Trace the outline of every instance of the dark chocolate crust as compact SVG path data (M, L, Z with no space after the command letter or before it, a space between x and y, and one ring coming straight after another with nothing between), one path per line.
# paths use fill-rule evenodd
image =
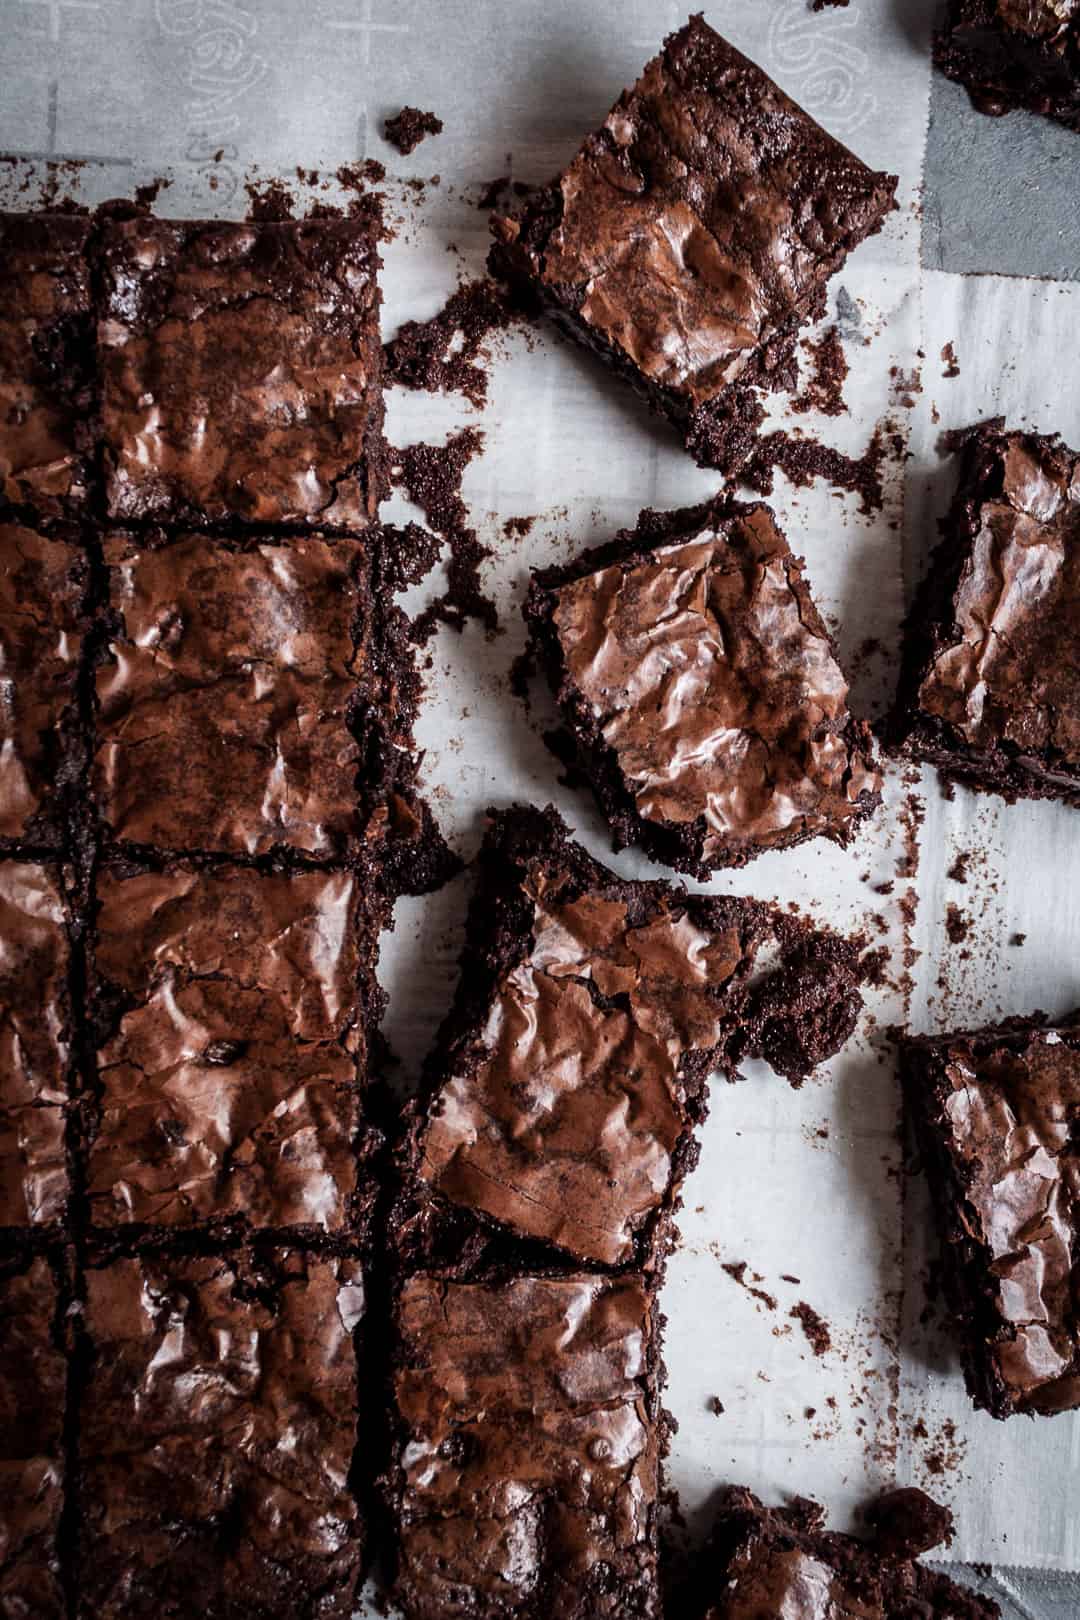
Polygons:
M402 1246L440 1261L507 1251L529 1258L549 1245L580 1265L658 1267L681 1182L698 1158L694 1132L707 1110L707 1078L717 1069L736 1079L741 1060L762 1055L795 1084L849 1038L861 1008L857 956L849 942L811 930L751 900L691 895L663 883L620 880L572 841L556 811L519 808L493 813L478 863L456 1000L426 1067L423 1105L405 1151L413 1210L402 1222ZM753 975L755 957L767 945L778 946L779 962L768 973Z
M1080 1018L1054 1028L1039 1020L1014 1019L998 1027L938 1037L912 1037L901 1045L901 1069L907 1106L917 1134L941 1233L943 1277L969 1392L975 1404L1001 1419L1020 1412L1048 1415L1080 1406L1080 1322L1075 1311L1080 1269L1073 1250L1080 1211L1080 1156L1074 1126L1080 1111Z
M98 337L107 505L114 520L152 519L187 524L307 525L332 531L358 532L372 523L387 483L377 282L379 205L371 199L350 219L246 224L165 221L143 216L105 221L98 252L103 291Z
M940 71L966 87L977 110L998 117L1016 108L1026 108L1080 131L1080 3L1076 0L950 0L945 23L935 37L934 60Z
M674 34L554 183L529 198L518 218L495 217L491 269L541 303L564 330L598 354L680 430L699 463L731 470L749 447L746 433L731 433L729 418L739 410L734 386L763 385L785 361L795 332L821 308L826 283L856 245L878 230L892 205L897 178L871 171L778 89L773 81L697 16Z
M960 449L959 486L944 532L907 621L902 673L889 731L893 744L912 757L932 762L946 778L1006 797L1056 798L1080 807L1080 456L1055 437L1007 430L997 418L967 432Z
M575 749L575 758L613 830L615 849L637 843L654 859L702 879L721 867L742 865L766 849L787 848L819 835L845 844L880 803L881 785L868 724L852 718L833 640L815 607L801 570L767 505L743 505L723 497L710 504L669 513L643 512L636 527L565 565L537 571L523 609L533 648L547 674Z

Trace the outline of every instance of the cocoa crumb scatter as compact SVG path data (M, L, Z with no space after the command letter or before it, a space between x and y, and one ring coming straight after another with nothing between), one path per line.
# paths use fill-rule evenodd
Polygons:
M802 390L792 401L792 410L802 414L813 411L832 417L846 414L848 409L843 397L843 386L849 372L839 328L833 325L817 340L806 340L803 345L811 361L811 373Z
M744 1261L734 1263L728 1262L722 1263L722 1269L740 1286L753 1296L766 1305L768 1309L773 1310L777 1309L777 1302L774 1296L746 1281L746 1274L748 1267L748 1263Z
M752 489L767 496L773 492L775 470L780 469L795 487L809 487L818 477L841 490L860 496L860 513L868 515L883 508L884 498L881 474L887 450L885 429L879 423L863 456L854 458L809 437L796 437L780 428L757 438L748 459L739 471L738 478Z
M815 1356L822 1357L831 1350L832 1344L830 1332L827 1324L813 1308L805 1302L801 1301L789 1311L789 1316L799 1322Z
M941 351L941 358L945 365L943 377L950 380L960 376L960 370L953 342L951 341L944 345Z
M386 179L386 170L384 165L376 159L366 159L358 163L339 166L335 173L335 179L344 190L362 193L367 185L380 183Z
M450 437L442 447L419 443L391 452L393 480L423 512L430 526L449 545L448 589L419 615L411 628L414 642L425 643L441 622L461 631L470 617L478 620L490 636L500 627L496 605L481 589L479 568L490 552L478 539L461 497L461 483L466 466L482 448L483 436L476 428L467 428Z
M248 217L251 221L261 223L272 223L290 220L295 217L295 197L281 179L275 178L260 184L254 181L247 181L244 187L249 199Z
M384 351L389 380L415 390L433 392L459 392L478 408L485 403L489 376L476 362L485 341L494 331L507 328L522 317L511 307L506 291L490 279L484 278L465 283L451 296L441 311L426 321L406 321ZM453 344L460 338L460 346L454 351Z
M441 134L444 124L434 113L406 105L393 117L384 122L384 138L404 155L409 155L427 136Z
M523 538L529 535L536 520L535 514L531 516L511 517L503 523L503 533L508 538Z
M946 909L945 930L951 944L962 944L967 938L970 931L970 923L958 906L952 902L948 902Z
M949 880L959 884L966 884L968 880L968 864L972 857L970 851L959 852L946 875Z

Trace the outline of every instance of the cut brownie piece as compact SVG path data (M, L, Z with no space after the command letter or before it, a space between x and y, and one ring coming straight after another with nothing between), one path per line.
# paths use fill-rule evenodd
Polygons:
M768 507L720 500L711 505L665 514L643 513L637 527L570 563L536 573L524 610L534 647L546 669L585 775L615 833L616 848L637 842L655 859L704 879L717 867L741 865L757 854L823 834L843 843L881 801L869 727L847 711L848 689L830 636L811 598L803 573Z
M241 1222L253 1228L295 1227L341 1235L364 1231L375 1192L368 1162L377 1141L363 1123L361 1094L366 1058L361 982L372 977L379 913L367 911L353 873L320 871L279 874L173 865L131 875L105 871L98 880L99 908L92 943L92 1003L98 1024L100 1117L89 1155L87 1178L91 1220L99 1226L202 1227Z
M554 183L530 197L518 218L495 217L492 269L538 298L562 327L601 356L681 429L699 463L731 468L734 445L746 453L746 435L731 431L735 384L767 384L771 372L788 357L795 332L823 309L826 282L862 240L877 231L892 205L897 179L868 169L697 15L673 36Z
M94 783L101 814L117 839L167 849L259 854L281 845L326 857L341 854L358 836L357 776L362 752L350 722L364 668L367 625L364 548L356 542L313 536L236 544L189 533L174 540L119 533L106 540L114 628L106 659L97 672L98 715Z
M902 1047L902 1070L908 1107L916 1127L942 1236L944 1281L972 1400L1000 1419L1018 1412L1052 1414L1080 1406L1080 1322L1075 1311L1080 1279L1075 1237L1080 1221L1080 1021L1055 1028L1019 1019L977 1032L909 1039Z
M445 1620L449 1616L559 1620L580 1616L649 1619L660 1612L657 1567L658 1467L665 1432L658 1404L659 1324L653 1297L639 1276L612 1278L572 1274L462 1284L420 1274L404 1282L398 1303L394 1388L399 1434L393 1484L400 1541L397 1593L408 1620Z
M87 558L73 530L59 530L49 536L16 522L0 523L0 666L3 682L3 700L0 704L0 841L18 840L43 847L58 843L85 752L79 726L77 680L85 628L85 603L88 580Z
M755 902L731 897L687 895L662 883L622 881L571 841L556 813L520 809L495 815L480 857L478 887L470 910L457 999L427 1066L427 1101L409 1149L421 1208L434 1196L522 1239L552 1243L584 1263L653 1265L680 1184L698 1156L693 1131L705 1114L707 1076L718 1067L734 1077L739 1059L762 1053L796 1081L851 1034L861 1004L852 947L834 937L811 934ZM749 974L759 947L776 943L779 932L780 964L756 983Z
M831 1620L842 1616L860 1620L997 1620L999 1605L962 1587L942 1573L917 1563L917 1556L951 1537L952 1515L915 1488L892 1491L870 1507L875 1536L870 1542L826 1530L824 1511L816 1503L799 1498L786 1508L768 1509L746 1488L728 1488L719 1497L717 1522L701 1572L698 1611L708 1620L765 1620L765 1616L790 1616L792 1620Z
M58 1532L64 1496L63 1426L66 1402L66 1359L59 1334L57 1282L48 1262L39 1256L28 1260L0 1259L0 1613L8 1620L64 1620L67 1610L61 1585Z
M0 214L0 493L9 503L51 516L81 508L87 495L87 458L90 448L92 350L90 273L85 254L90 222L82 217L41 214Z
M970 431L963 446L959 487L942 544L936 550L908 622L904 666L892 728L894 737L912 756L932 762L945 776L1006 797L1056 797L1080 806L1080 455L1053 437L1007 431L997 419Z
M363 1312L363 1288L356 1263L272 1250L261 1256L128 1258L87 1272L86 1327L94 1355L79 1416L83 1530L78 1613L87 1620L184 1620L265 1620L269 1616L345 1620L352 1612L364 1543L364 1524L348 1483L357 1439L357 1369L354 1336Z
M935 38L935 62L945 74L968 88L973 104L981 111L996 117L1023 106L1080 131L1080 0L950 0L945 23Z
M69 1188L65 1145L70 1033L67 938L65 905L53 874L40 865L0 860L0 1106L0 1227L38 1227L61 1221L65 1212Z
M248 224L168 221L142 216L105 222L99 251L104 290L98 332L108 506L113 517L193 523L235 520L261 525L285 522L356 531L374 519L385 481L376 245L381 227L377 202L368 198L360 214L346 220Z

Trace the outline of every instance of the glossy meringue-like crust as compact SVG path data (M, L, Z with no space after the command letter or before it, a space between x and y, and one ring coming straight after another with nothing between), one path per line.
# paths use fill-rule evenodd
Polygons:
M0 863L0 1099L0 1227L40 1226L58 1221L64 1215L69 1188L65 1146L65 1123L69 1053L68 952L64 905L53 875L42 866L5 860Z
M8 501L50 516L82 507L87 493L82 422L89 416L88 400L82 398L90 346L90 269L84 253L91 223L83 217L41 214L0 214L0 493Z
M68 1613L60 1581L57 1537L64 1496L63 1428L66 1399L66 1362L53 1333L58 1301L56 1283L47 1261L37 1256L22 1267L18 1262L0 1269L0 1567L0 1614L15 1620L61 1620Z
M104 1018L111 1001L123 1010L98 1054L102 1117L89 1155L88 1188L92 1221L104 1227L133 1222L177 1228L238 1216L255 1227L313 1226L334 1233L347 1227L358 1178L355 1138L360 1125L356 1048L362 1039L357 1012L359 952L356 879L348 872L302 872L279 876L240 869L199 870L179 866L123 878L104 872L99 879L95 959L98 1001Z
M114 519L145 518L190 522L305 523L329 528L362 529L376 516L381 484L381 351L378 323L376 220L367 215L355 219L267 223L176 222L144 217L106 222L100 251L105 295L98 331L108 506Z
M131 534L115 534L105 544L116 629L97 674L98 722L93 783L102 814L118 839L160 848L260 855L281 844L322 856L339 855L356 836L359 747L349 728L349 709L362 669L364 627L354 625L360 600L353 580L364 553L357 542L309 536L237 546L191 534L148 547Z
M420 1274L403 1284L397 1312L399 1343L394 1388L401 1432L397 1471L400 1496L399 1596L410 1620L444 1620L448 1616L598 1617L654 1617L660 1604L655 1564L659 1445L653 1389L655 1328L651 1298L637 1277L526 1275L504 1282L457 1284Z
M82 1406L80 1437L83 1513L79 1614L86 1620L157 1620L164 1614L203 1620L254 1620L281 1614L304 1620L344 1620L351 1614L363 1543L364 1526L348 1481L356 1438L356 1362L353 1335L363 1311L363 1287L356 1263L272 1250L261 1257L146 1256L87 1270L86 1328L95 1354Z
M74 775L73 744L77 698L76 685L85 628L84 605L88 576L86 554L67 531L50 536L10 520L0 524L0 672L3 682L3 700L0 704L0 839L28 839L37 845L56 842L55 815L50 818L60 781Z

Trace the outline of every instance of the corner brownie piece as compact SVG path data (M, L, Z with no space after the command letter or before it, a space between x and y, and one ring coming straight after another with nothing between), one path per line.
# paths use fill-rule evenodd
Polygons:
M1080 1277L1075 1238L1080 1220L1080 1022L1073 1020L1059 1028L1017 1018L995 1028L935 1037L909 1038L900 1049L907 1105L915 1125L942 1236L943 1278L972 1400L999 1419L1017 1413L1052 1414L1080 1407L1080 1328L1075 1307Z
M113 633L97 676L97 738L93 784L101 815L117 840L166 849L261 855L281 845L327 858L343 853L359 836L357 778L362 753L350 722L364 668L366 619L365 550L358 542L309 536L236 543L186 533L173 540L151 534L114 533L105 543Z
M1058 438L1020 431L1006 432L1000 419L970 430L962 449L959 486L942 545L937 548L907 624L904 664L892 728L894 738L912 756L932 762L945 776L1006 797L1058 798L1080 806L1080 453L1068 449Z
M69 956L65 906L54 875L42 865L0 860L0 1102L0 1228L38 1228L59 1222L65 1214L69 1189L65 1142L70 1052Z
M456 1284L432 1275L414 1275L403 1284L398 1304L393 1386L397 1422L396 1461L391 1480L400 1543L396 1592L407 1620L488 1619L512 1614L522 1620L621 1617L650 1620L659 1614L657 1469L666 1431L658 1404L659 1322L654 1297L640 1276L525 1275L509 1279Z
M61 1583L58 1532L64 1497L63 1427L66 1402L66 1360L59 1331L57 1282L48 1261L40 1256L32 1259L0 1259L0 1613L8 1620L64 1620L67 1610Z
M996 117L1023 106L1080 131L1080 0L951 0L945 22L935 38L934 61L945 74L966 87L977 110Z
M824 834L843 844L881 801L870 730L847 711L848 689L830 636L812 600L799 559L793 556L769 508L721 499L709 505L666 514L643 513L636 528L562 566L536 572L524 609L534 648L546 670L575 747L577 759L615 833L615 847L638 843L655 859L701 878L722 866L739 866L763 851Z
M99 252L103 288L98 328L107 501L113 518L195 523L307 524L355 532L372 522L386 480L377 284L379 207L372 198L359 215L345 220L265 223L173 222L142 216L105 222Z
M89 220L77 216L36 214L0 214L0 493L7 502L47 517L78 510L85 503L92 434L90 429L92 357L90 272L86 256Z
M622 881L571 841L556 812L518 809L495 815L481 852L456 1001L426 1068L426 1099L409 1148L419 1205L467 1212L516 1240L550 1242L585 1264L652 1266L683 1178L698 1158L693 1129L705 1115L708 1075L719 1068L733 1078L741 1058L762 1054L795 1081L848 1038L861 1006L854 949L834 936L815 935L753 901L727 896L689 896L662 883ZM780 946L773 972L751 978L755 955L767 945Z
M20 841L42 847L58 844L85 752L79 720L77 682L86 624L87 558L74 530L59 526L50 536L15 521L0 522L0 669L3 681L3 701L0 705L0 841Z
M363 1313L363 1287L356 1262L272 1250L255 1255L128 1258L86 1271L86 1329L93 1353L80 1413L82 1528L78 1614L85 1620L186 1620L260 1620L283 1614L302 1620L344 1620L351 1614L364 1548L365 1525L348 1483L357 1439L357 1367L354 1337Z
M876 232L893 204L896 177L871 171L788 98L766 74L696 16L671 37L559 177L528 200L518 218L495 217L492 269L540 300L560 326L593 350L678 426L699 463L731 469L737 448L745 451L746 436L732 431L733 383L764 385L787 356L799 327L823 311L826 282L864 238Z
M941 1572L919 1565L917 1556L952 1537L952 1515L916 1488L890 1491L870 1507L874 1538L868 1541L826 1530L824 1510L814 1502L799 1497L789 1507L768 1509L747 1489L731 1487L720 1494L716 1525L700 1572L701 1600L698 1611L707 1620L763 1620L767 1615L797 1620L829 1620L842 1616L868 1620L998 1620L999 1605L962 1587Z
M100 1111L88 1158L87 1189L91 1221L100 1227L296 1228L339 1236L364 1234L375 1192L369 1162L377 1140L362 1118L366 1052L361 983L372 977L379 915L368 913L354 873L314 871L287 874L173 864L160 871L99 873L98 911L91 944L91 1003L97 1028Z

